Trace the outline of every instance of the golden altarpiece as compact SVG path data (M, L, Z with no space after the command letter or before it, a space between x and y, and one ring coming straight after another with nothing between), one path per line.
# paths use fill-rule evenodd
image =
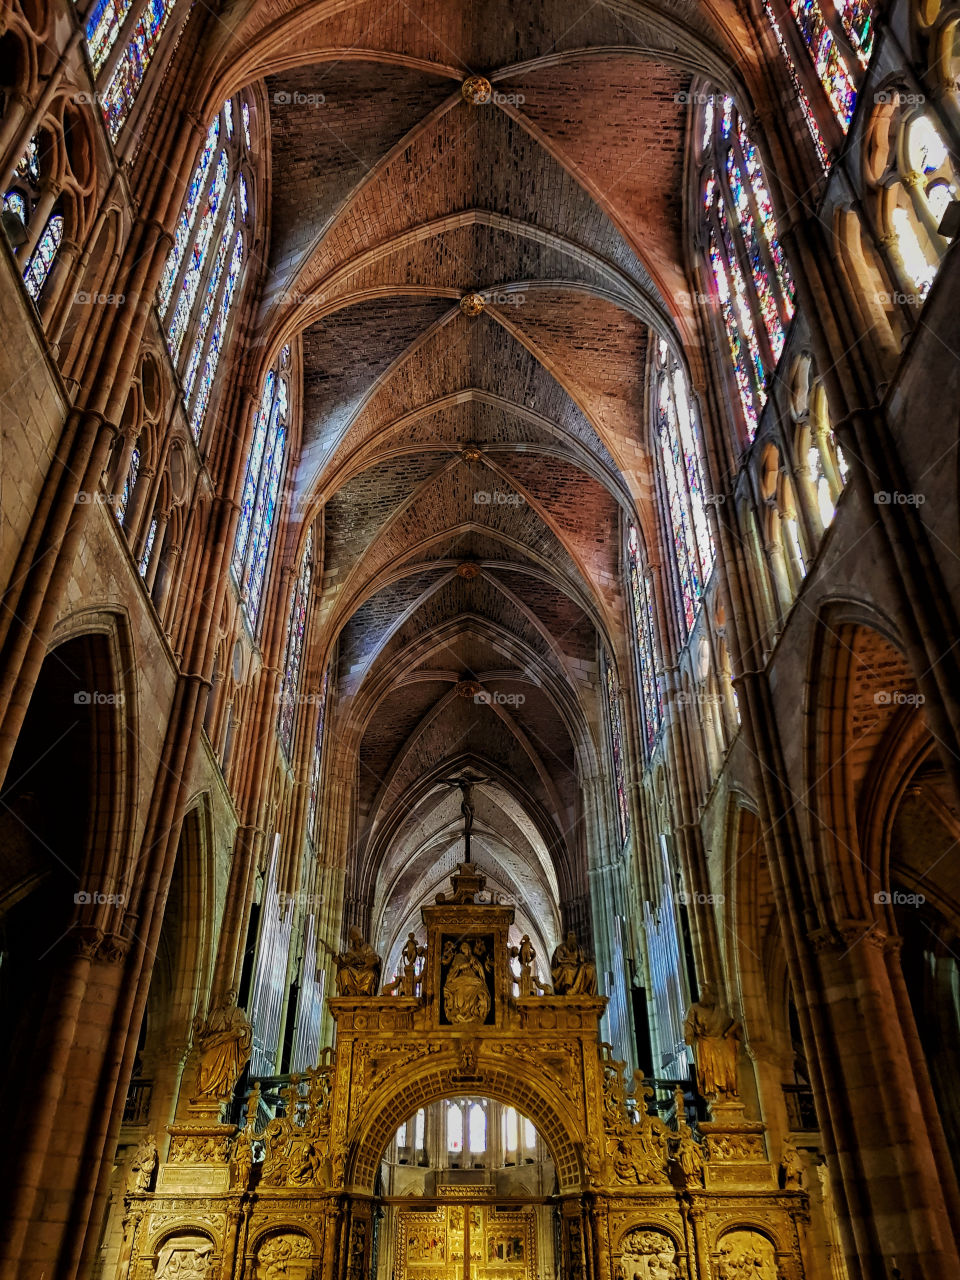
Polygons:
M286 1110L256 1132L258 1089L254 1089L245 1127L221 1123L222 1101L201 1094L171 1131L170 1155L158 1169L147 1161L127 1197L118 1280L383 1280L673 1280L803 1280L807 1195L798 1186L781 1187L777 1166L768 1159L762 1124L746 1121L736 1100L717 1105L694 1137L679 1101L671 1125L647 1112L649 1089L630 1082L597 1033L606 1000L596 994L595 972L574 946L564 994L546 993L523 959L517 979L508 934L515 908L475 901L484 879L468 862L452 878L453 891L422 910L426 947L413 943L424 965L378 994L376 957L354 931L348 956L340 958L346 993L329 1000L337 1026L336 1047L286 1089ZM501 1200L490 1187L448 1186L429 1199L413 1198L391 1217L396 1235L387 1251L378 1237L384 1211L377 1180L382 1156L400 1125L437 1099L466 1096L496 1099L531 1118L551 1154L557 1181L549 1201L554 1228L550 1250L539 1248L530 1206Z

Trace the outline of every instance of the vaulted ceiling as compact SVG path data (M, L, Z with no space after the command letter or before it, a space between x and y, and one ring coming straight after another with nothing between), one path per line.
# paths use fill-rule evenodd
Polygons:
M622 513L639 518L648 540L657 530L647 436L645 370L652 331L690 341L682 216L690 88L698 74L729 87L747 42L732 4L434 2L239 7L219 87L265 76L272 151L269 271L259 323L264 351L300 340L303 372L303 434L295 485L303 518L324 514L322 636L337 665L335 732L356 763L356 885L389 947L452 865L459 812L441 779L466 770L489 780L477 788L477 856L500 888L524 899L529 922L544 945L556 940L558 909L585 892L587 850L614 816L612 784L598 813L587 813L583 786L601 767L598 645L616 653L623 633L620 551ZM470 101L460 85L478 75L493 85L490 101ZM477 293L483 308L460 306Z

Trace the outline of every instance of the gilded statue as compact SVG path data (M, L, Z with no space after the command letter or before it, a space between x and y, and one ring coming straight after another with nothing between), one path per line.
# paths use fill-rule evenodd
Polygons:
M197 1086L198 1096L219 1100L229 1099L234 1086L250 1057L252 1042L252 1027L244 1011L237 1007L237 990L229 990L222 1005L213 1010L206 1021L196 1018L194 1024L194 1038L198 1051Z
M704 1157L700 1144L694 1139L692 1129L686 1121L683 1093L679 1088L675 1095L677 1126L677 1137L675 1141L674 1160L685 1186L702 1186L704 1179Z
M569 930L564 941L555 949L551 962L551 971L554 993L558 995L578 995L595 996L598 992L596 967L579 944L574 931Z
M130 1190L137 1192L146 1192L151 1190L154 1176L158 1165L158 1153L154 1135L151 1134L140 1142L134 1155L130 1168L131 1179Z
M686 1015L684 1031L686 1043L693 1047L699 1091L706 1098L738 1097L737 1064L741 1031L739 1022L722 1006L712 983L708 982L703 985L700 999L691 1006Z
M483 964L472 952L469 943L465 941L460 944L458 951L452 956L443 989L444 1012L449 1022L455 1023L485 1022L491 1006L491 1000Z
M361 932L356 926L349 930L349 947L344 953L334 956L337 967L336 981L338 996L375 996L379 987L382 962L380 957L371 945L365 942Z

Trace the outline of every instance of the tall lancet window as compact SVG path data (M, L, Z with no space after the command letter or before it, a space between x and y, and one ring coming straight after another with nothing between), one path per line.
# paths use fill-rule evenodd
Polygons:
M653 600L651 583L643 568L639 538L636 528L630 524L627 542L627 560L641 697L645 751L649 755L662 722L662 693L657 661Z
M11 214L19 221L26 233L26 244L18 258L22 261L21 272L27 290L33 300L38 301L63 239L64 231L64 217L61 211L62 200L57 201L35 243L31 248L33 219L37 208L41 205L46 184L49 179L53 160L52 152L43 134L38 133L31 138L24 153L16 165L2 201L4 213Z
M308 809L308 833L315 845L319 844L317 828L323 747L328 688L329 666L324 674L320 689L317 722L310 774Z
M116 141L131 111L176 4L176 0L149 0L137 5L133 0L97 0L88 17L85 28L88 48L96 77L103 82L100 94L101 108L112 140Z
M784 347L787 327L795 311L795 288L780 242L773 210L760 159L731 98L724 97L720 110L708 110L704 141L703 208L707 262L716 292L748 439L752 442L767 395L767 387Z
M684 370L666 342L659 340L656 350L657 386L657 410L656 431L666 491L672 550L676 566L679 591L678 615L684 637L689 634L714 563L715 553L706 513L702 458L698 424Z
M236 301L252 225L248 178L251 160L247 129L236 127L237 112L248 104L235 105L240 99L227 101L209 128L174 232L174 242L165 264L158 291L158 305L166 332L167 345L180 377L183 400L194 438L199 439L224 347L230 317Z
M249 621L255 626L259 618L263 589L276 514L284 462L289 403L288 380L291 349L287 345L282 351L278 365L267 374L256 419L241 498L241 508L232 565L234 574L240 587Z
M292 748L296 710L309 601L313 572L313 528L308 531L299 574L292 590L288 620L278 721L278 734L285 753L290 756Z
M814 82L810 90L827 103L843 134L847 134L856 106L859 83L873 51L875 35L874 5L866 0L764 0L764 6L794 80L799 79L778 14L807 54ZM803 101L806 96L798 84Z
M607 717L611 751L613 761L619 835L621 844L626 842L629 832L629 811L626 792L624 746L620 690L611 663L604 652L602 662L602 668L607 707Z

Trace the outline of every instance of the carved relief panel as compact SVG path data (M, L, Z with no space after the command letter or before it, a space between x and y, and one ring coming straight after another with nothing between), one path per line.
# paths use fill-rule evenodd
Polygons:
M688 1273L671 1237L663 1231L638 1227L627 1232L622 1241L616 1267L617 1280L685 1280Z
M197 1235L183 1235L169 1238L159 1250L156 1273L157 1280L212 1280L211 1266L214 1254L214 1245L208 1238Z
M719 1280L776 1280L783 1280L777 1264L775 1248L768 1238L755 1231L744 1229L727 1232L719 1242L716 1272Z
M312 1244L308 1237L296 1232L284 1232L269 1236L260 1243L257 1249L254 1273L255 1280L310 1280L313 1271L312 1254Z

